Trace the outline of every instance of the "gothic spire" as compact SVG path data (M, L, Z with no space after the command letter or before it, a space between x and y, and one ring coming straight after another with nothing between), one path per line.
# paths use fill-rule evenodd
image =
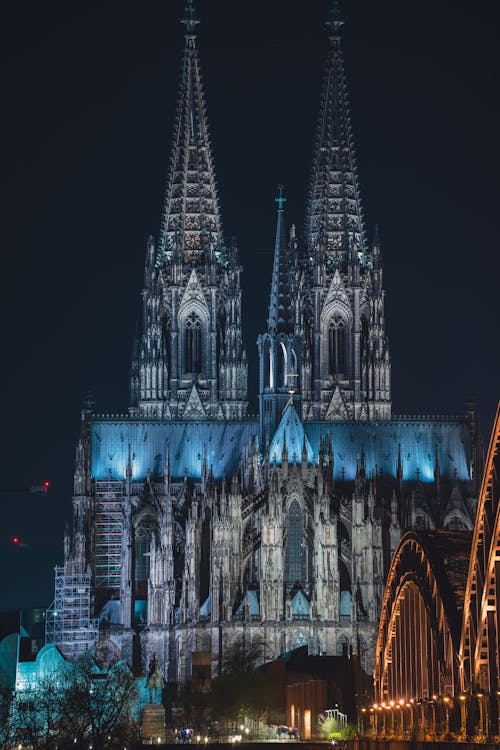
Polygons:
M281 184L278 188L278 195L275 199L278 206L277 213L277 222L272 280L268 322L268 328L271 333L293 333L293 313L290 286L290 262L284 217L284 205L287 200L284 196L284 188Z
M208 127L197 45L196 27L199 22L195 15L193 0L187 0L185 18L181 21L185 28L182 70L178 93L172 147L156 262L160 265L169 261L174 250L181 256L186 263L200 264L214 252L217 257L223 248L223 229L217 194L215 174Z
M319 254L322 259L326 254L333 260L339 262L345 258L353 242L361 257L365 256L367 247L350 116L341 40L341 29L343 22L340 16L339 3L333 0L329 17L325 25L328 33L329 47L324 75L309 191L306 209L305 238L309 255Z

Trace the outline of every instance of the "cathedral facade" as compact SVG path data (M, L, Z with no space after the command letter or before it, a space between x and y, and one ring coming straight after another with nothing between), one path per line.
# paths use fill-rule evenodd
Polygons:
M326 62L303 233L287 229L284 191L280 188L276 200L276 233L268 321L257 342L259 362L259 418L247 416L247 355L242 334L241 269L236 245L225 241L208 130L197 42L197 21L190 1L186 12L182 71L175 113L172 150L160 233L147 241L141 323L131 367L131 401L127 414L96 414L90 405L83 410L75 471L72 532L65 537L65 575L88 575L92 616L99 621L99 636L141 673L155 655L168 682L190 681L194 654L207 654L215 676L223 667L225 653L237 644L253 650L264 662L305 643L310 653L333 655L352 647L368 671L372 668L386 572L402 531L411 528L472 528L483 453L473 408L462 417L397 416L392 412L390 352L385 327L382 257L377 235L369 242L364 224L342 55L341 22L335 3L328 20Z

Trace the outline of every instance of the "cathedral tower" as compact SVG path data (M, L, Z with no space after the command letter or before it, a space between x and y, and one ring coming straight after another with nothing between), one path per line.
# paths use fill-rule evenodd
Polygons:
M235 246L224 243L200 72L192 1L187 1L182 71L176 111L172 152L160 236L147 242L142 325L133 360L131 380L132 404L126 414L97 414L89 401L83 410L74 477L73 531L64 538L64 565L56 574L56 602L51 609L55 643L71 659L97 640L96 649L118 655L143 676L154 657L170 685L191 681L200 653L214 676L224 670L228 655L253 650L263 662L306 643L311 654L341 655L352 646L367 671L371 669L385 574L403 529L471 528L481 470L481 442L473 407L466 417L391 416L390 361L385 329L381 256L377 238L369 248L364 229L345 85L340 36L341 23L335 4L329 22L329 47L304 235L298 242L293 227L287 236L283 188L278 189L276 234L267 330L258 338L260 418L246 416L247 367L241 332L240 268ZM72 603L76 592L81 603L78 618L73 607L59 607L61 597Z
M240 418L247 412L247 362L242 340L240 270L236 245L225 245L201 78L193 3L189 0L186 7L185 32L182 71L176 110L172 148L160 234L157 245L151 237L147 243L143 300L142 328L132 363L131 384L131 414L168 418L197 419L208 417L223 419Z
M261 436L264 441L271 438L279 422L283 411L289 399L289 392L297 390L297 381L300 373L302 344L300 338L295 335L295 321L298 315L297 305L298 301L297 288L297 243L293 226L288 239L287 237L284 214L285 199L283 186L279 186L277 200L277 223L267 332L259 336L257 342L259 354L259 395L260 429Z
M384 297L380 251L377 238L369 250L365 231L346 87L340 31L342 26L336 2L326 25L329 33L329 48L323 85L307 206L304 236L301 249L303 276L301 291L303 316L300 322L305 344L302 372L303 415L306 419L347 420L386 420L391 418L390 358L385 330Z

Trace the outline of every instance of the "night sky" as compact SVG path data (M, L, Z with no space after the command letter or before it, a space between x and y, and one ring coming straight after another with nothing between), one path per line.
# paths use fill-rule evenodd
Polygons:
M71 515L73 461L83 396L91 388L98 411L124 412L128 404L128 376L147 236L158 232L181 57L183 0L34 3L20 0L3 8L0 48L3 76L1 196L2 290L0 297L3 343L1 437L2 490L50 480L53 487L47 496L3 491L0 531L0 607L48 605L53 597L53 564L62 562L62 536ZM486 440L500 393L497 296L500 248L497 234L500 117L497 30L493 2L344 0L346 67L363 199L370 241L375 223L380 225L385 280L387 328L391 345L394 412L405 414L462 414L467 398L476 397ZM257 334L265 327L274 240L276 184L286 185L288 223L302 224L326 43L322 24L328 12L329 0L198 0L200 53L225 232L238 238L243 267L243 324L250 364L251 412L256 412ZM21 546L10 543L19 534Z

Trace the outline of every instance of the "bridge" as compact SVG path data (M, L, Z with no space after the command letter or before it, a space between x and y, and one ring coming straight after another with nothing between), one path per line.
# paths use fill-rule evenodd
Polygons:
M500 737L500 636L499 625L500 585L500 403L490 441L477 509L474 531L409 531L402 537L393 557L387 580L379 626L375 663L375 703L362 709L364 732L375 737L426 740L444 740L473 738L477 742Z

